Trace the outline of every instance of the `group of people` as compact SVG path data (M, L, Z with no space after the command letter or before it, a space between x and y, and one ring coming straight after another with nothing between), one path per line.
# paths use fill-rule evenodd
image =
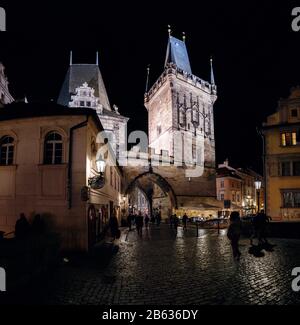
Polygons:
M233 255L236 260L240 260L241 253L239 250L239 241L242 231L242 225L240 217L239 212L235 211L230 214L230 224L227 232L227 236L231 243ZM251 221L252 233L250 237L250 244L253 245L253 239L257 237L258 245L268 244L266 236L266 231L268 222L270 221L270 217L265 214L264 210L262 210L254 216Z
M151 221L151 224L155 224L159 226L161 222L161 214L162 213L158 212L157 213L152 215L151 218L146 213L144 216L140 210L137 214L130 213L127 218L127 222L129 230L130 231L132 230L132 226L135 225L137 232L139 236L142 236L143 227L145 226L146 230L149 228L149 224Z
M179 219L176 214L172 214L174 215L170 215L169 220L170 228L174 228L176 232L179 224ZM185 213L182 218L182 220L183 230L187 230L187 225L189 218L186 213Z
M40 235L44 233L45 229L45 225L43 220L39 214L35 215L31 224L29 222L24 213L21 213L19 218L16 222L15 227L15 237L18 239L24 239L28 237L30 235Z

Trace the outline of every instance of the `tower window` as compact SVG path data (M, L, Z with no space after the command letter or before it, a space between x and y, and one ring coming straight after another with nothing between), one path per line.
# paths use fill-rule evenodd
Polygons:
M14 140L12 137L8 136L4 136L0 141L0 164L3 165L11 165L13 164L14 152Z
M90 107L91 106L91 102L89 101L86 102L87 107Z
M80 106L82 107L86 106L85 105L84 101L80 101Z
M61 164L63 159L63 145L62 136L56 132L49 132L45 138L44 147L44 164Z
M160 135L162 130L161 129L161 125L158 125L157 128L157 134Z

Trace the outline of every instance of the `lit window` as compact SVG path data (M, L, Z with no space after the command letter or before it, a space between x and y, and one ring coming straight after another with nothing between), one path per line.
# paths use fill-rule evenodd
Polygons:
M286 146L286 135L287 134L283 133L281 135L281 144L282 146Z
M56 132L49 132L45 138L44 149L44 163L47 164L60 164L62 163L63 153L63 145L62 136Z
M8 136L4 136L0 141L0 164L3 165L11 165L13 164L14 150L14 140L12 137Z
M292 145L296 145L297 143L297 136L296 132L293 132L292 135Z

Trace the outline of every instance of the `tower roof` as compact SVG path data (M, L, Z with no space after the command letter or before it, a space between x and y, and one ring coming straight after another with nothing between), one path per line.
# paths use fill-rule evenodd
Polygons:
M185 42L174 37L169 35L169 39L167 49L165 65L168 63L173 63L180 69L190 74L192 74L189 58Z
M94 95L100 99L100 104L102 104L105 109L111 111L111 107L109 101L104 83L100 70L97 64L71 64L67 73L59 95L57 103L61 105L68 106L71 99L71 95L74 95L77 87L81 86L81 85L86 82L88 86L93 88L95 91Z

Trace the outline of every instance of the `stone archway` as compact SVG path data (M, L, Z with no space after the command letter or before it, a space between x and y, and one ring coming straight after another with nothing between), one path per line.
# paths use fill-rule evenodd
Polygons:
M129 184L126 189L125 194L130 196L130 194L134 189L136 187L140 188L146 195L149 203L149 208L151 212L155 209L159 209L162 213L162 217L165 218L174 210L172 209L177 209L177 199L173 189L170 185L167 180L160 175L151 171L147 171L136 176Z

